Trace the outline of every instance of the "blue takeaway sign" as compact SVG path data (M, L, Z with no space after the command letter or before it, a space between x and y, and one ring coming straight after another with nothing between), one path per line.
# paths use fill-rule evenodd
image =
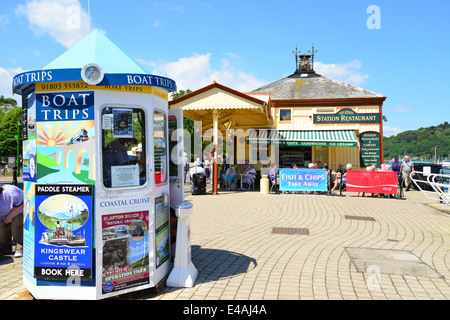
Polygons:
M328 183L327 170L323 169L281 169L279 172L279 185L281 191L328 191Z

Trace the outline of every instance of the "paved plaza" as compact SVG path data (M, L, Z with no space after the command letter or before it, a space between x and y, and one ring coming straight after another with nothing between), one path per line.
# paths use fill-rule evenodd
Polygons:
M257 191L245 192L221 192L217 195L192 196L186 192L186 199L195 205L191 221L192 260L200 274L193 288L169 288L164 286L158 291L146 291L122 298L131 299L174 300L395 300L448 300L450 296L450 213L449 208L426 198L418 191L406 192L406 199L363 197L355 193L346 193L342 196L299 194L262 194ZM32 299L22 284L22 259L7 256L0 259L0 300Z

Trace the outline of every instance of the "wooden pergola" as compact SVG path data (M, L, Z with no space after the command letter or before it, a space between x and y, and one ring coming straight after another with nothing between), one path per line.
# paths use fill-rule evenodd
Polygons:
M183 116L195 121L201 121L202 125L202 135L207 130L213 129L213 150L215 150L213 164L213 194L217 194L217 183L218 179L217 164L217 151L219 132L220 130L223 137L227 130L259 128L267 128L272 127L272 119L269 106L269 94L265 93L243 93L230 88L215 82L212 84L169 102L170 109L183 109Z

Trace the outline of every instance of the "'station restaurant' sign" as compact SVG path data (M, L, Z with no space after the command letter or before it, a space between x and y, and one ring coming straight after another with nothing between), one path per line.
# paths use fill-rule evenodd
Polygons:
M380 113L357 113L350 109L341 109L340 111L334 114L313 114L313 120L314 124L321 124L342 123L380 123Z

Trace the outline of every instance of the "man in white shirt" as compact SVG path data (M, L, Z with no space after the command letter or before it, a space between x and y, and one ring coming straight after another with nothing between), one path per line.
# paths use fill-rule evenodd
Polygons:
M402 164L400 172L402 172L405 183L405 187L406 187L405 191L409 191L410 184L411 180L411 176L414 176L414 165L409 156L405 156L403 161Z

